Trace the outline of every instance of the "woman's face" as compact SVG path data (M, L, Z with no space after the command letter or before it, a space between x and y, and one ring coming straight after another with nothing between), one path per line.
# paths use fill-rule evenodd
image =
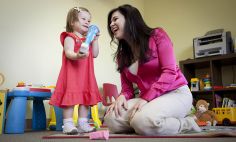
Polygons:
M125 21L125 17L118 11L116 11L112 14L111 19L110 28L115 38L119 40L124 38L124 31Z
M74 30L82 34L86 33L87 31L88 33L88 28L90 24L91 18L90 13L89 13L85 11L80 11L78 15L78 22L77 20L74 24L74 28L75 28Z

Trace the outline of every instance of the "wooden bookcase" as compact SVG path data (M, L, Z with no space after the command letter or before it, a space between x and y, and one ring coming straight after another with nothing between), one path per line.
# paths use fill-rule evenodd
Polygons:
M191 81L190 83L191 78L197 78L201 79L205 77L206 74L209 74L211 79L211 86L223 86L223 88L219 89L204 90L196 91L192 91L193 96L195 101L194 102L194 106L196 102L196 101L200 99L204 99L208 101L210 104L210 108L216 107L216 99L215 94L216 94L222 98L226 97L232 99L232 100L236 100L236 88L226 87L231 84L235 84L236 82L236 53L233 53L229 54L216 56L204 57L205 58L190 59L184 60L179 62L180 67L184 75L188 81L190 87L191 83Z

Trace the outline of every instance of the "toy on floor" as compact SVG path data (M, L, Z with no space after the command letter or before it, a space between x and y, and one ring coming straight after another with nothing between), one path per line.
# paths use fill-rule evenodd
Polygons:
M213 108L214 113L215 112L218 123L216 123L222 125L226 126L235 125L236 123L236 107L226 107L224 108Z
M51 119L48 125L48 128L51 130L56 130L56 118L55 111L52 105L51 107L50 105L49 116Z
M216 114L212 111L208 110L209 104L207 101L203 100L198 100L196 104L196 108L197 110L195 114L195 117L194 117L196 121L199 125L203 125L204 123L205 122L207 126L215 126L217 123Z
M75 125L77 124L78 120L78 113L79 105L75 105L74 108L73 117L73 121Z
M94 25L90 25L92 26L89 26L89 28L86 38L85 42L82 43L80 48L80 52L83 53L88 53L90 43L93 41L96 35L99 31L98 27Z
M100 127L102 124L99 118L98 113L98 106L96 105L94 105L91 109L92 118L94 123L94 125L96 129L100 128Z
M108 140L109 138L109 131L107 130L101 130L103 131L98 131L89 133L89 138L92 140Z

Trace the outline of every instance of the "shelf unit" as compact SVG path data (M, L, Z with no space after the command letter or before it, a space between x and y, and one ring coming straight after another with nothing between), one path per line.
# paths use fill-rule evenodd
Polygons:
M216 101L215 94L216 94L222 98L227 97L233 100L236 100L236 88L227 88L225 87L231 84L235 84L236 82L236 53L232 53L230 54L222 55L206 57L203 58L191 59L184 60L179 62L180 67L184 75L188 81L190 87L190 82L191 78L195 78L195 77L200 79L204 78L206 74L209 74L211 78L211 85L214 86L222 86L225 88L220 89L203 90L197 91L192 91L193 96L195 101L194 100L194 105L198 99L204 99L210 103L210 108L216 107Z

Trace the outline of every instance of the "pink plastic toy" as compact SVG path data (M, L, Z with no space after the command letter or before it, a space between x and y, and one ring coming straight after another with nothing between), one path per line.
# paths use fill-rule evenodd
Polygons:
M109 138L109 131L107 130L103 130L101 131L92 132L89 134L89 138L92 140L100 140L98 139L102 140L103 139L108 140Z

